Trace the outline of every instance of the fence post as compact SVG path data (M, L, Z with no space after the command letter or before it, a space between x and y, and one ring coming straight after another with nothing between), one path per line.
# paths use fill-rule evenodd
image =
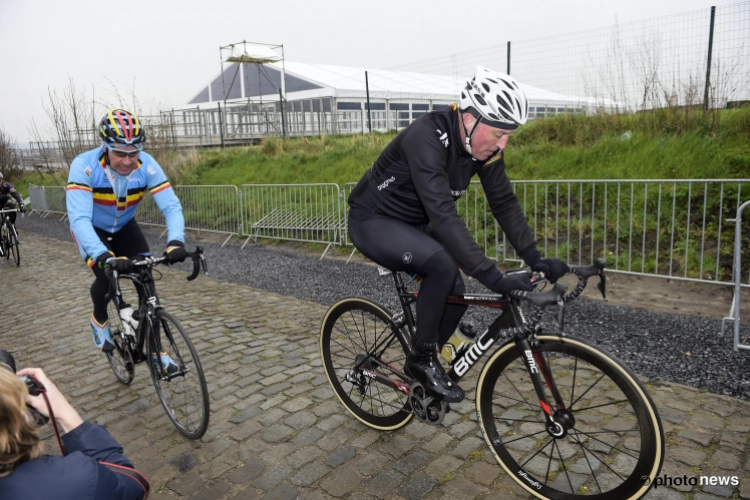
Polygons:
M279 89L279 99L281 116L282 128L282 135L284 139L286 136L285 118L283 97L281 89Z
M716 7L712 5L711 9L710 26L707 61L706 78L705 82L704 99L704 109L708 109L709 104L708 101L709 97L710 77L712 58L713 37L714 33L715 11Z
M507 43L507 74L510 75L511 73L511 43L509 40Z
M372 131L371 122L371 108L369 92L369 87L368 72L366 71L365 70L366 88L367 107L368 121L368 130L371 134Z
M222 103L218 102L219 122L220 138L221 144L221 148L225 147L224 141L223 126L223 120L222 113L221 104Z
M177 143L177 135L175 127L174 116L174 109L172 109L169 115L170 117L171 133L172 139L172 143L175 144Z

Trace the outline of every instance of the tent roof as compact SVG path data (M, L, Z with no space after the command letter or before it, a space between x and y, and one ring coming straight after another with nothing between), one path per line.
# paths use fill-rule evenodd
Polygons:
M395 98L399 95L427 99L433 98L455 100L468 78L464 76L460 77L412 72L344 66L304 63L287 61L283 63L287 76L292 76L309 82L319 89L335 89L335 95L341 98L346 96L353 97L363 96L366 90L365 71L367 71L370 94L372 98L381 98L385 93ZM568 96L538 88L519 82L532 105L536 103L552 102L556 104L567 103L617 105L614 101L575 96ZM283 65L280 61L263 65L281 70ZM290 100L295 99L293 92L288 87L287 95ZM220 73L213 81L222 77Z

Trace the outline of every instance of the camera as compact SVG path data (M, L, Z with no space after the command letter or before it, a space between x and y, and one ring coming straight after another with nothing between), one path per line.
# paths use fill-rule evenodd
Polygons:
M22 375L18 377L25 383L30 396L37 396L44 391L42 384L32 377L28 375ZM0 369L6 368L15 374L17 370L15 360L11 354L4 350L0 349ZM34 408L27 405L32 416L38 425L46 424L49 420L49 418L41 414Z

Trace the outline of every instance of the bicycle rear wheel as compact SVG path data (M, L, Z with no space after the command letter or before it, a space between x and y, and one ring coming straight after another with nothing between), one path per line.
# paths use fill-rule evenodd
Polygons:
M157 310L150 326L151 334L148 340L148 352L147 361L158 397L168 416L181 434L190 439L199 439L207 430L210 412L208 390L203 370L196 351L187 335L176 319L163 310ZM178 371L171 375L164 374L163 367L159 361L161 353L166 353L178 366Z
M336 395L349 412L356 418L368 426L381 430L395 430L407 424L412 416L407 394L364 376L363 368L408 386L409 382L401 371L410 349L406 334L400 329L394 328L390 320L392 316L386 309L371 301L358 298L347 298L332 306L327 313L321 328L320 347L325 372Z
M9 253L13 255L13 259L17 266L20 266L20 254L18 240L12 229L8 236L8 246L10 251Z
M613 356L579 339L540 334L537 345L530 347L533 354L541 357L549 368L548 381L541 367L542 383L556 421L564 424L566 431L556 437L547 428L537 395L521 353L513 342L504 345L493 354L481 372L477 386L477 404L480 426L498 462L519 485L538 498L570 500L583 497L595 499L638 499L645 495L661 468L664 457L664 437L662 424L653 402L634 373ZM556 385L564 403L558 406L549 390Z
M134 377L134 362L128 342L127 338L124 334L116 298L114 298L107 303L107 310L110 334L114 344L114 350L110 353L106 353L107 359L115 375L120 382L126 385L130 384Z

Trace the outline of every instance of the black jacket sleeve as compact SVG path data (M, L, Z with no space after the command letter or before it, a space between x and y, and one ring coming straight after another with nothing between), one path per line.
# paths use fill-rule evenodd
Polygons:
M79 452L96 461L96 469L95 499L141 500L145 493L141 486L132 478L114 472L98 462L104 462L132 468L132 463L125 457L122 447L102 426L92 424L89 420L85 422L62 437L64 449L68 455Z
M432 227L438 237L465 273L477 279L484 285L491 289L495 289L496 283L504 277L491 260L486 257L472 237L466 226L457 213L446 171L447 151L433 130L415 123L409 129L402 141L403 156L407 161L414 186Z
M513 247L519 255L526 255L530 249L537 246L529 225L507 175L503 157L483 166L479 171L479 176L486 196L494 216Z

